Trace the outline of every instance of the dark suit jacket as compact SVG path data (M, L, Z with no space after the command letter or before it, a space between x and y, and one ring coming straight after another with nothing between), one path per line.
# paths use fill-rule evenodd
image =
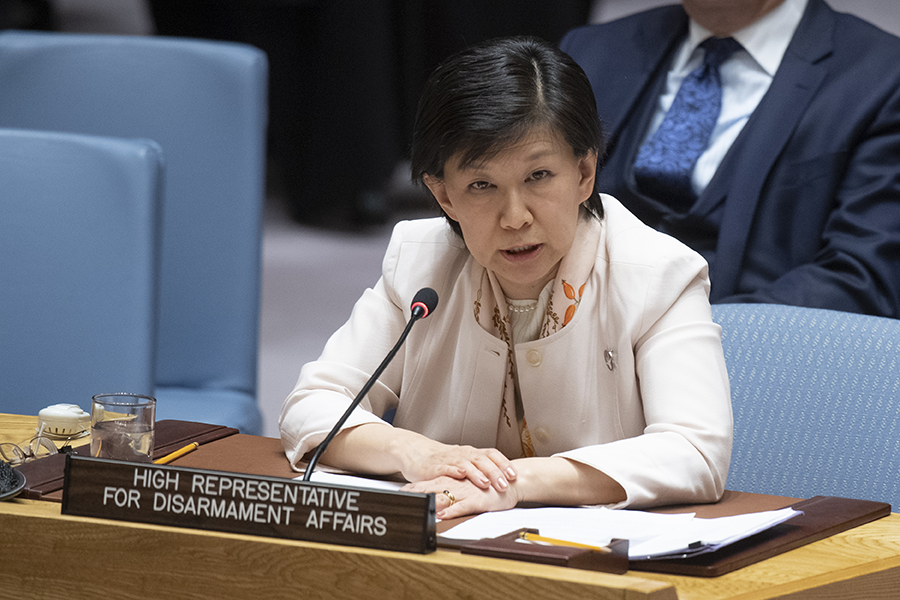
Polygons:
M900 316L900 40L857 18L832 11L822 0L811 0L768 91L692 211L702 214L717 210L720 225L714 251L709 253L712 302L765 302L824 308L894 317ZM631 170L675 49L687 33L688 17L681 6L667 6L605 24L582 27L567 33L560 46L584 68L591 81L610 144L600 179L601 190L615 196L650 224L659 217L640 200Z

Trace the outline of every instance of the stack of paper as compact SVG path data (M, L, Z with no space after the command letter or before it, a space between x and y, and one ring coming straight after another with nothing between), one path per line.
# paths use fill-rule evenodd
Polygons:
M709 552L768 529L801 513L792 508L709 519L697 518L693 513L681 514L661 514L629 510L613 510L602 507L515 509L478 515L444 532L442 537L461 540L473 540L496 537L524 528L538 529L542 536L594 546L607 546L612 539L629 539L629 559L634 560L681 558ZM329 483L397 490L404 484L321 472L317 471L311 479L315 482Z
M605 546L613 539L629 539L629 559L634 560L687 557L712 551L781 523L800 513L790 508L711 519L696 518L693 514L660 514L628 510L613 510L601 508L548 508L516 509L479 515L443 533L446 538L468 540L495 537L523 528L537 528L542 536L594 546Z

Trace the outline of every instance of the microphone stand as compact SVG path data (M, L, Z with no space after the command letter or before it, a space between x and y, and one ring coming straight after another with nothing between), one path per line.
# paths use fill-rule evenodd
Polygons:
M428 314L428 309L422 310L418 307L414 307L410 319L400 337L395 345L368 380L327 436L318 446L305 470L302 481L309 482L314 469L325 450L347 420L352 412L356 408L397 353L411 330L414 323Z

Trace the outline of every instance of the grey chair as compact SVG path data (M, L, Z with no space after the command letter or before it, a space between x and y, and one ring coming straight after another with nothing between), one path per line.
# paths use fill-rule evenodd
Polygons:
M162 204L162 155L158 144L147 140L129 140L46 132L0 129L0 388L0 412L37 415L42 407L59 403L73 403L90 412L92 395L104 392L153 393L156 341L158 243Z
M158 419L181 419L229 425L251 434L261 433L261 415L257 400L257 362L261 268L261 228L264 186L267 109L267 61L264 52L244 44L156 37L5 31L0 36L0 126L153 139L162 147L166 159L155 386Z
M889 502L895 512L900 510L900 321L834 311L765 304L714 305L713 317L722 327L725 358L731 382L735 429L734 448L728 482L728 489L801 498L824 495Z

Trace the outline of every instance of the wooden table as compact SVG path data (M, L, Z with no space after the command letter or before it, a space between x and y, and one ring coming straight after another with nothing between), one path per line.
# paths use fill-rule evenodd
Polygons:
M900 587L900 514L895 514L716 578L697 578L630 571L623 576L466 555L443 548L427 556L61 515L58 503L15 499L0 503L0 562L3 566L0 597L131 598L332 598L361 599L376 598L441 600L458 598L527 600L531 598L661 600L759 600L773 598L859 599L898 598ZM34 428L35 418L0 414L0 441L22 442Z

